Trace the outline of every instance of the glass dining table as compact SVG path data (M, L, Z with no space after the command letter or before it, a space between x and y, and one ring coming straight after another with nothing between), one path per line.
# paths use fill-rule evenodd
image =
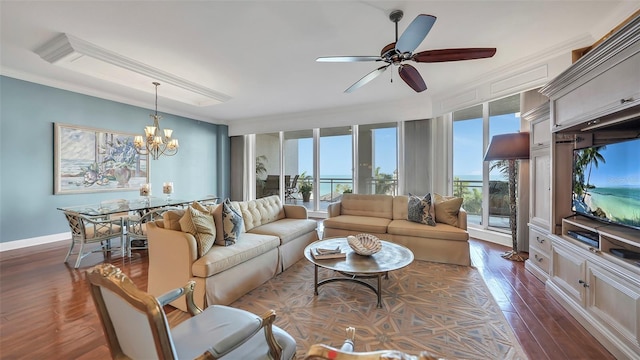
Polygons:
M83 205L60 207L56 209L63 211L72 211L87 216L103 216L125 212L143 215L149 211L165 207L181 207L192 203L195 201L212 204L217 203L218 197L205 196L189 200L185 199L171 199L155 197L148 197L132 200L112 200L104 201L99 204Z

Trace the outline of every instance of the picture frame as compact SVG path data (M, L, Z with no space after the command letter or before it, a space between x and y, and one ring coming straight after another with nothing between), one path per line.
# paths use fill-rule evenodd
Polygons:
M141 185L149 182L149 156L145 154L138 154L133 144L135 134L125 133L102 129L58 123L54 123L54 194L65 194L103 192L138 191Z

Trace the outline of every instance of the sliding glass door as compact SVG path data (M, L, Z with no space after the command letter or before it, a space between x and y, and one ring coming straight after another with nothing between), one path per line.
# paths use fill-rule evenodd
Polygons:
M255 138L255 147L256 151L255 166L256 179L255 184L255 190L256 198L260 198L272 195L280 195L280 144L279 133L270 133L268 134L258 134Z
M510 210L509 206L508 177L508 161L494 161L489 164L489 210L488 225L492 227L504 229L509 229L509 218ZM489 103L489 139L496 135L508 133L515 133L519 131L520 127L520 116L519 118L520 99L519 94Z
M464 198L463 207L468 212L468 225L486 228L493 228L501 230L508 229L509 208L508 199L508 186L506 174L506 162L497 161L489 163L483 162L484 154L492 137L499 134L519 132L520 127L520 94L512 96L453 112L453 195Z
M319 147L319 178L317 183L318 189L315 193L319 200L320 210L325 210L329 203L339 200L342 193L353 189L353 166L352 162L353 154L352 128L349 126L344 127L326 128L320 128Z
M384 123L380 124L370 124L358 126L358 138L357 142L358 146L358 193L363 194L386 194L395 195L397 192L398 178L397 153L397 123Z
M462 207L468 212L468 224L482 225L483 207L483 156L484 152L483 137L483 106L479 105L464 110L453 112L453 196L464 198Z
M314 165L313 156L314 152L313 141L313 130L307 130L284 132L284 166L285 178L289 178L288 185L286 184L284 200L290 203L304 203L310 211L314 208L311 205L313 191L306 192L312 183L314 176Z

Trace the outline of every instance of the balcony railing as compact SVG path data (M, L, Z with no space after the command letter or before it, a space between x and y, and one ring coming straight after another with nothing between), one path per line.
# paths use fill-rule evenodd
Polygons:
M453 183L454 196L460 197L464 198L463 207L467 212L470 223L482 224L482 188L483 184L482 180L469 180L456 178ZM508 181L492 180L489 183L489 225L500 228L504 227L508 227L508 219L510 211L509 206L508 185Z

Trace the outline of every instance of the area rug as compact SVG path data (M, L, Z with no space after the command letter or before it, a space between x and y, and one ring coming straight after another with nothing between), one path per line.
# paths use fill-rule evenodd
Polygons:
M345 338L345 327L352 326L356 328L355 351L370 351L392 349L415 355L424 350L436 356L452 359L527 359L497 304L491 295L478 271L470 267L415 261L406 268L389 273L389 279L383 279L382 309L376 307L376 295L369 289L361 285L349 282L332 282L319 287L319 295L314 296L313 265L303 259L287 270L234 302L232 306L260 314L272 308L278 313L275 324L284 329L297 340L297 358L303 358L311 344L322 343L339 348ZM332 271L320 269L320 279L336 275Z

